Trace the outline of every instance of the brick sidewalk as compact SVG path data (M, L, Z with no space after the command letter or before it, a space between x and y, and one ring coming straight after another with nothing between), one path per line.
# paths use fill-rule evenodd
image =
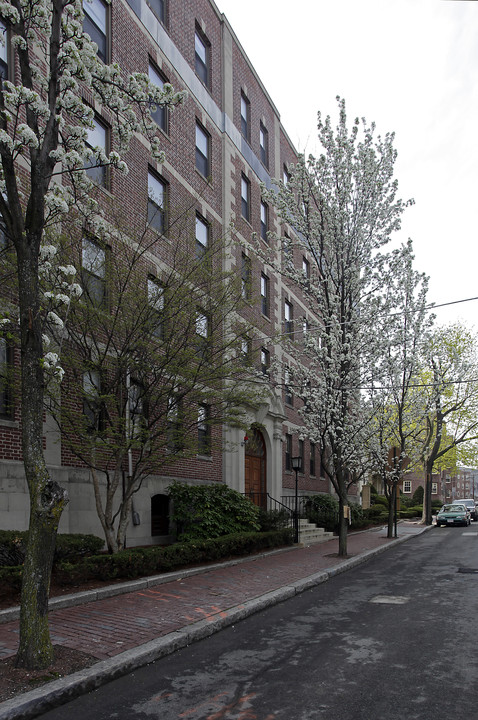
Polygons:
M101 660L109 658L202 620L210 621L228 614L228 610L250 600L318 573L347 563L350 558L398 542L393 539L386 539L384 529L349 534L348 543L349 558L338 559L338 538L304 548L293 548L285 552L270 554L248 562L227 565L188 577L186 571L183 577L157 586L62 609L50 610L49 617L52 642L85 652ZM18 642L18 621L11 621L0 625L0 659L15 655ZM399 525L399 536L421 533L423 527L405 523Z

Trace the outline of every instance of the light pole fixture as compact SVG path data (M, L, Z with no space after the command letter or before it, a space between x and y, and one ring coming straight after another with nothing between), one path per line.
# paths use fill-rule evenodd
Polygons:
M291 458L292 468L295 472L295 502L294 525L294 543L298 545L299 539L299 525L298 502L298 473L302 468L302 456L296 456Z

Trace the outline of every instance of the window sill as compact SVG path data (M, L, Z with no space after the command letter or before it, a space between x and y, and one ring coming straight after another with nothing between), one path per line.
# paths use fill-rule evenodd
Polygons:
M19 425L18 421L11 420L7 418L4 418L0 417L0 427L6 427L14 429L19 429Z
M212 190L213 188L212 176L207 177L195 166L195 171L198 176L203 180L203 182L207 183Z
M207 455L197 454L196 457L199 460L207 461L208 462L212 462L213 458L212 459L212 455Z

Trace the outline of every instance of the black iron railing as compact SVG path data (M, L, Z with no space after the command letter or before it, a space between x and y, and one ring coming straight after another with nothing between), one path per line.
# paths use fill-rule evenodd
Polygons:
M273 524L277 527L289 527L293 528L294 520L294 509L279 500L275 499L268 493L249 492L244 494L252 502L270 515L271 524Z
M283 495L280 500L275 499L268 493L258 493L250 492L244 494L255 504L270 515L270 522L276 527L289 527L294 530L295 510L295 495ZM339 519L337 511L326 508L314 508L308 496L298 496L298 518L305 518L328 531L333 532L337 532Z

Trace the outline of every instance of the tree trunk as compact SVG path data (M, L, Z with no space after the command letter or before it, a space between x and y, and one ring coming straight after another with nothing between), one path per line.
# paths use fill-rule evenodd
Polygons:
M28 540L23 571L20 618L20 636L19 647L15 663L16 667L21 667L34 670L43 669L49 666L53 658L53 649L50 638L48 620L48 600L57 529L62 510L67 501L65 490L49 479L45 467L37 477L36 489L30 490L30 519Z
M339 556L343 557L347 556L347 547L348 525L348 521L344 515L344 509L348 502L341 497L343 496L339 496Z
M30 504L29 534L22 580L19 647L15 666L31 669L43 669L50 664L53 654L48 625L48 600L56 534L62 511L68 500L66 491L50 479L46 466L43 451L44 381L42 363L43 354L41 322L39 308L38 259L38 248L29 254L30 246L22 248L23 254L17 250L19 290L21 345L22 448L26 480L29 488Z

